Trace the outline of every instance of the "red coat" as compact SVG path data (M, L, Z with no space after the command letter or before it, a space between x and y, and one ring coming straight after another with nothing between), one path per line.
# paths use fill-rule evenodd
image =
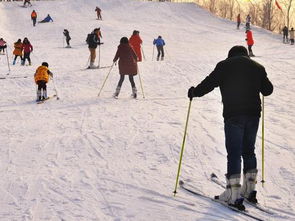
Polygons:
M132 48L129 44L120 44L118 47L116 54L113 60L115 63L119 58L119 71L120 75L137 75L137 58L136 54Z
M252 31L248 30L250 31L247 31L246 35L247 43L248 47L250 45L254 45L254 39L253 41Z
M22 46L24 53L28 53L33 51L33 46L29 43L23 43L23 46Z
M141 48L142 41L139 35L140 34L135 34L137 35L132 35L129 40L130 45L132 46L138 58L138 61L142 61Z

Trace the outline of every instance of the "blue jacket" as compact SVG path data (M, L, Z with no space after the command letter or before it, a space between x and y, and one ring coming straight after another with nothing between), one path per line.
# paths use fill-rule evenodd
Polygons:
M53 20L49 15L41 21L45 22L49 22L52 21L53 23Z
M165 45L165 41L161 38L156 38L158 39L154 39L153 44L157 46L164 46Z

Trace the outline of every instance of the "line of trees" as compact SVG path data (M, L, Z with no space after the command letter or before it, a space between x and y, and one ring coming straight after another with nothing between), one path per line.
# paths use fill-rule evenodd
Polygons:
M195 0L195 3L207 9L211 12L221 17L229 19L235 21L238 14L241 14L241 18L245 19L248 14L250 14L252 24L259 26L268 30L276 32L280 32L285 25L289 28L293 27L295 24L295 17L294 19L295 11L295 0L232 0Z
M256 25L271 31L277 32L281 32L282 28L286 25L289 29L295 26L295 0L146 0L144 1L175 2L193 2L204 8L208 10L212 13L221 17L229 19L235 21L238 14L240 14L243 22L243 18L245 19L248 14L251 16L251 20L252 24Z

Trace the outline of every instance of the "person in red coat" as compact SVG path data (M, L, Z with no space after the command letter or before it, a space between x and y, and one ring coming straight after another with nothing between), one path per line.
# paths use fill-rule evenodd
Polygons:
M138 70L137 65L137 59L138 59L136 54L132 47L130 45L127 37L122 37L120 41L120 45L119 45L115 56L113 60L114 64L119 58L119 69L120 79L117 86L116 90L113 96L117 98L120 92L121 87L125 77L125 75L129 75L129 80L131 84L132 90L132 97L135 98L137 97L137 91L133 76L137 75Z
M253 34L252 36L252 31L248 30L246 30L246 39L245 39L247 42L249 54L250 57L254 57L255 56L252 51L252 46L254 45Z
M25 37L22 44L22 48L24 53L23 62L22 60L22 65L25 65L25 60L27 59L29 63L30 66L31 64L30 54L33 50L33 47L28 39L28 38Z
M139 35L139 31L135 30L134 30L132 35L129 40L130 45L132 46L138 58L137 62L138 61L142 61L141 48L142 40Z
M239 29L241 22L240 14L238 14L237 19L237 29Z

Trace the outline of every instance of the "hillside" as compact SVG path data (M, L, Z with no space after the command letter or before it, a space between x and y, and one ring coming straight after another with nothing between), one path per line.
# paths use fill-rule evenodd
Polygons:
M10 63L12 59L11 50L15 41L20 38L28 37L33 45L32 66L11 65L8 77L29 77L0 80L0 175L0 220L48 220L52 221L131 220L250 220L245 217L215 204L180 191L175 198L173 193L188 103L186 95L189 87L197 84L212 71L218 61L226 58L228 50L234 45L245 45L245 31L235 29L235 23L218 18L192 4L145 2L130 0L63 0L33 2L33 7L23 8L16 2L0 2L0 18L1 36L7 41ZM264 186L257 184L259 202L277 213L273 217L249 207L250 212L266 220L295 220L295 147L294 134L295 130L294 77L294 47L281 44L281 37L255 27L253 33L255 41L253 52L257 55L254 59L264 65L275 88L272 96L265 98L265 164L266 182ZM223 178L226 168L221 97L218 89L209 94L193 101L181 174L181 179L189 181L200 190L213 196L222 192L221 188L207 180L212 172ZM130 99L131 90L129 82L125 80L118 100L111 98L119 78L117 65L113 68L101 96L97 95L109 69L85 70L89 54L85 41L87 34L97 27L101 27L104 43L101 47L101 62L103 66L111 65L121 37L131 35L134 30L140 30L146 61L139 64L140 73L146 99L142 98L139 78L135 77L139 95L137 100ZM43 61L47 61L54 76L60 100L51 100L41 105L35 104L36 88L33 78L34 71ZM152 61L153 48L152 40L161 34L166 42L166 59L162 62ZM38 21L50 14L55 22L33 26L29 17L33 8L38 12ZM72 48L64 49L63 28L70 30ZM0 77L7 76L8 70L5 56L0 55ZM257 147L258 167L261 172L261 130L258 131ZM103 21L97 21L94 9L98 4L102 9ZM53 84L48 83L48 95L55 94Z

